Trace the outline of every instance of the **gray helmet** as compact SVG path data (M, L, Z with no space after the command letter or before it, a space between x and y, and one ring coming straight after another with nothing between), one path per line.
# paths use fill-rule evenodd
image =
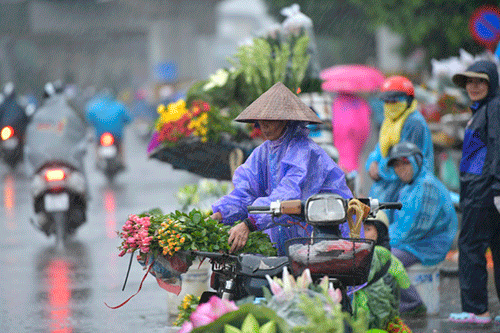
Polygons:
M410 142L403 141L395 145L390 149L388 165L392 166L396 160L407 157L414 156L419 167L422 165L423 159L423 155L420 149L414 144Z

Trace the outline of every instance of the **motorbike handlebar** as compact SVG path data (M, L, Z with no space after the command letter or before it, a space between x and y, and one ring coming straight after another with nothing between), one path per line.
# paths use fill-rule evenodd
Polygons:
M400 210L402 207L402 203L400 202L383 202L379 203L379 209L395 209Z
M301 200L298 199L294 200L279 201L271 202L270 206L247 206L248 212L250 214L272 214L278 216L282 214L293 215L299 215L303 212L302 205L303 207Z
M270 211L270 207L268 206L248 206L247 208L249 212L265 212Z
M200 251L191 250L189 253L196 256L209 258L212 259L219 260L232 261L236 261L238 257L238 256L225 253L216 252L212 252Z
M296 200L279 201L271 202L270 206L248 206L247 209L249 214L271 214L274 216L279 216L283 214L290 215L299 215L303 214L304 210L304 204L298 199ZM361 202L369 206L372 212L375 212L381 209L395 209L399 210L403 207L401 202L380 202L376 199L368 198L358 198ZM348 201L350 199L343 199Z

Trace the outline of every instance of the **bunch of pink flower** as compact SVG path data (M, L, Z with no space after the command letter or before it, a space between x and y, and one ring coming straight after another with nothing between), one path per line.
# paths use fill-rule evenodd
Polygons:
M153 239L153 236L149 236L149 227L151 224L149 216L141 217L133 214L128 216L129 217L118 236L123 239L121 246L119 247L122 251L120 252L119 256L123 256L127 253L131 253L138 249L142 253L148 253L150 250L150 244Z
M194 328L207 325L214 321L226 313L238 310L238 308L233 301L223 300L216 296L212 296L208 302L199 305L194 312L190 315L190 321L185 321L178 333L186 333L191 332Z

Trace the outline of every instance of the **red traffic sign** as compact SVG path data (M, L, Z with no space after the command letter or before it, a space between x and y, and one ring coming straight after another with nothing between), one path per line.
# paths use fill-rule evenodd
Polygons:
M493 51L496 44L500 39L500 8L493 6L482 6L474 11L469 21L469 29L472 36L476 41Z

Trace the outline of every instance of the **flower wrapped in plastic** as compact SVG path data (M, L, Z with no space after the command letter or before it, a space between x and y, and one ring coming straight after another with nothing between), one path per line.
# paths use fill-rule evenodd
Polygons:
M193 257L185 251L179 251L171 255L157 255L149 254L142 257L138 257L138 261L144 268L151 266L150 271L149 271L156 279L159 286L169 292L179 295L182 289L182 285L181 274L186 273L193 262Z
M124 256L129 252L132 256L137 251L137 260L147 271L143 279L150 274L155 277L160 287L177 295L182 291L181 275L187 272L194 260L196 251L229 253L228 239L230 226L223 224L209 217L209 213L194 209L188 213L177 211L165 215L157 209L137 215L131 214L118 234L122 241L118 248L120 251L119 256ZM240 252L259 254L270 256L276 255L276 249L271 242L267 234L257 231L250 234L247 244ZM130 298L119 306L109 308L118 308L127 302ZM141 282L138 293L143 287Z

